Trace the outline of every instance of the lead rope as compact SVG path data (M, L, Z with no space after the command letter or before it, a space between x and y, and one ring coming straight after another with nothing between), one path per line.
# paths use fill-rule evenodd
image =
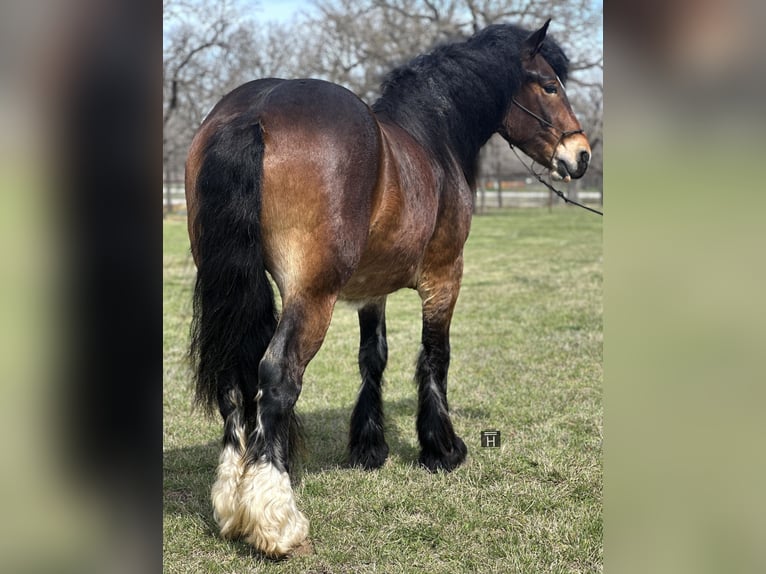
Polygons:
M536 179L550 190L557 194L562 200L569 204L577 206L594 213L603 216L603 212L597 210L593 208L584 205L574 200L570 199L563 193L544 180L541 175L534 171L531 166L526 164L522 158L521 158L513 145L510 145L511 149L522 164Z
M532 167L524 162L517 152L515 146L510 144L511 149L522 164L536 179L550 190L557 194L566 203L574 205L599 215L603 217L603 212L597 210L584 205L568 198L565 194L554 187L549 183L542 179L541 175L534 171ZM563 131L545 119L522 105L513 97L512 102L525 112L539 121L543 124L557 131L561 134L557 143L554 147L554 152L560 141L567 136L584 132L581 130Z

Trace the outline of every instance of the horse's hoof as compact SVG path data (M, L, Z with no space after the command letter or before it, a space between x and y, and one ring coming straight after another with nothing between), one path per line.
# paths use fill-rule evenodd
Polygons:
M467 448L463 440L455 435L452 448L448 453L424 449L421 453L419 459L419 463L431 472L436 472L440 470L450 472L464 462L467 454Z
M296 505L288 474L277 470L274 466L267 462L260 461L245 471L239 487L239 530L246 541L265 555L271 558L281 558L292 554L304 544L308 536L309 522Z
M374 470L383 466L389 454L389 447L384 441L383 443L372 447L367 446L366 448L360 445L350 447L349 463L351 467L361 468L367 470Z

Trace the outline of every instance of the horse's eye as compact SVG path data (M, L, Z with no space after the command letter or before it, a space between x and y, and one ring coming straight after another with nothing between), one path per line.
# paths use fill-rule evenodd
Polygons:
M550 84L544 86L544 91L549 94L556 94L558 91L556 86L552 84Z

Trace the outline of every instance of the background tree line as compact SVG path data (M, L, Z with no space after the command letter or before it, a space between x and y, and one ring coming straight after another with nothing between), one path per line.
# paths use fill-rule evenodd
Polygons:
M592 144L593 164L579 185L602 188L603 31L601 2L588 0L309 0L314 8L310 13L300 13L287 22L270 21L268 6L242 0L164 0L163 77L163 163L165 180L181 180L185 155L195 129L221 96L244 82L261 77L318 77L344 85L371 103L378 97L380 83L386 72L439 43L464 38L492 23L511 22L532 28L552 17L550 32L562 45L571 61L567 94ZM492 138L481 154L482 171L494 174L521 174L518 162L502 139Z

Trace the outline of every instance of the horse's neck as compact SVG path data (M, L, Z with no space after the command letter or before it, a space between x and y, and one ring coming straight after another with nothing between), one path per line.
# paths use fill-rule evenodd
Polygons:
M424 122L428 120L421 117L419 122L410 126L386 113L377 113L376 117L381 125L391 126L389 136L403 144L408 139L427 154L436 171L444 173L447 178L463 177L471 188L474 184L477 170L479 150L494 132L488 127L482 131L476 126L472 126L463 113L456 109L451 112L455 115L448 119L434 119L433 122L441 124L442 130L425 129ZM457 134L450 134L449 126L454 126L462 134L471 134L461 141ZM487 122L488 126L495 123Z
M433 195L436 199L435 207L447 198L451 205L471 204L473 193L475 166L475 159L467 171L453 154L437 157L425 146L415 139L413 135L397 124L387 119L379 119L385 161L393 164L395 169L391 170L390 165L383 168L386 173L383 177L390 177L396 180L395 186L403 196L414 196L410 199L416 203L424 200L423 195Z

